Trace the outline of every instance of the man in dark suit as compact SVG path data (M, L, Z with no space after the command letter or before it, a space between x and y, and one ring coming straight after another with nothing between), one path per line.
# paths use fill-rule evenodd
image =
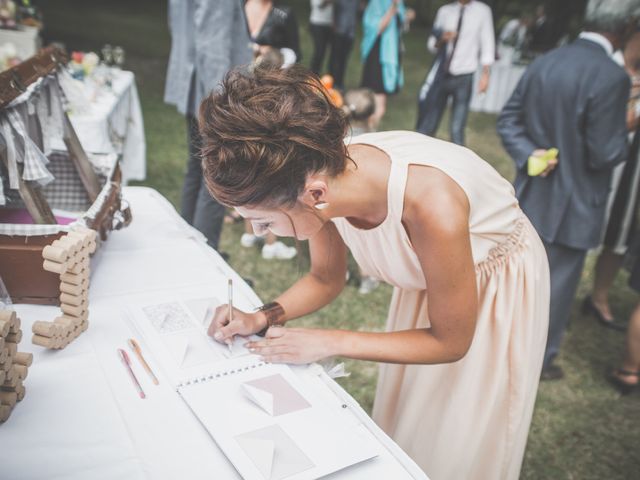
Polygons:
M640 0L590 0L587 8L585 32L572 44L550 52L539 58L530 65L499 117L497 128L506 149L514 160L517 170L515 189L522 208L534 225L545 244L551 268L551 297L549 333L542 374L543 379L561 378L564 372L553 362L558 352L567 323L587 251L599 245L612 168L625 160L627 147L625 117L630 81L625 71L610 58L615 50L622 47L636 27L640 8ZM540 176L529 176L527 172L528 157L554 146L560 153Z

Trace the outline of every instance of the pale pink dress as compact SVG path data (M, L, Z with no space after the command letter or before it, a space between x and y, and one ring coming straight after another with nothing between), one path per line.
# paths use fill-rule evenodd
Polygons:
M361 135L350 142L372 145L387 153L392 160L388 185L388 216L379 226L368 230L357 229L342 217L333 221L364 273L381 279L394 286L387 324L388 331L429 327L426 286L421 265L401 222L409 164L417 164L437 168L454 180L467 195L470 206L469 230L476 271L479 305L476 329L471 347L463 359L452 364L430 365L381 365L373 413L374 420L416 461L432 480L481 480L518 479L536 396L547 333L549 309L549 271L544 247L530 223L520 210L511 185L488 164L468 149L412 132L386 132Z

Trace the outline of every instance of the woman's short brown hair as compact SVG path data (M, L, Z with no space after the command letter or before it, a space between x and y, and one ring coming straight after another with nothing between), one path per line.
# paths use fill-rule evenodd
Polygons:
M260 66L251 71L233 70L224 79L221 90L214 92L204 99L200 107L199 123L202 140L202 164L207 187L215 199L228 206L261 206L271 208L293 205L303 191L308 174L322 172L335 177L345 170L348 154L343 140L348 125L343 113L331 103L318 78L307 69L296 65L287 70Z

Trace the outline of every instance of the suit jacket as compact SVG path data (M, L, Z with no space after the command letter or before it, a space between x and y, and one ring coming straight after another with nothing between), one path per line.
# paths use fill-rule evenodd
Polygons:
M597 246L600 239L612 168L625 160L627 151L626 108L630 86L630 81L626 72L611 59L601 45L586 39L579 39L569 45L552 51L540 57L530 65L500 115L497 127L504 146L515 162L517 170L515 189L521 205L544 241L584 250ZM559 151L559 164L546 178L527 176L527 159L535 149L556 147Z
M165 102L176 106L180 113L192 115L196 114L201 100L220 84L226 73L233 67L250 63L253 57L250 39L244 13L244 1L238 0L169 0L169 25L172 42L165 87Z

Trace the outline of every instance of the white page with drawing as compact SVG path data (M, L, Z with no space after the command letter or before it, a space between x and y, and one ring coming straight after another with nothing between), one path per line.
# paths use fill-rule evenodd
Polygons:
M158 293L134 298L125 302L124 311L132 328L143 343L143 350L149 350L153 358L173 385L177 385L182 379L197 375L201 372L210 370L210 366L227 359L249 354L248 350L243 346L247 339L237 336L230 347L220 343L208 336L207 330L217 306L228 303L221 288L214 291L210 289L193 289L187 292ZM234 301L238 308L247 311L254 309L240 294Z
M309 480L321 477L375 457L377 449L370 436L363 433L354 421L353 416L339 405L328 403L313 396L304 383L288 366L261 362L254 356L246 356L221 362L215 371L187 380L177 387L180 394L245 480Z

